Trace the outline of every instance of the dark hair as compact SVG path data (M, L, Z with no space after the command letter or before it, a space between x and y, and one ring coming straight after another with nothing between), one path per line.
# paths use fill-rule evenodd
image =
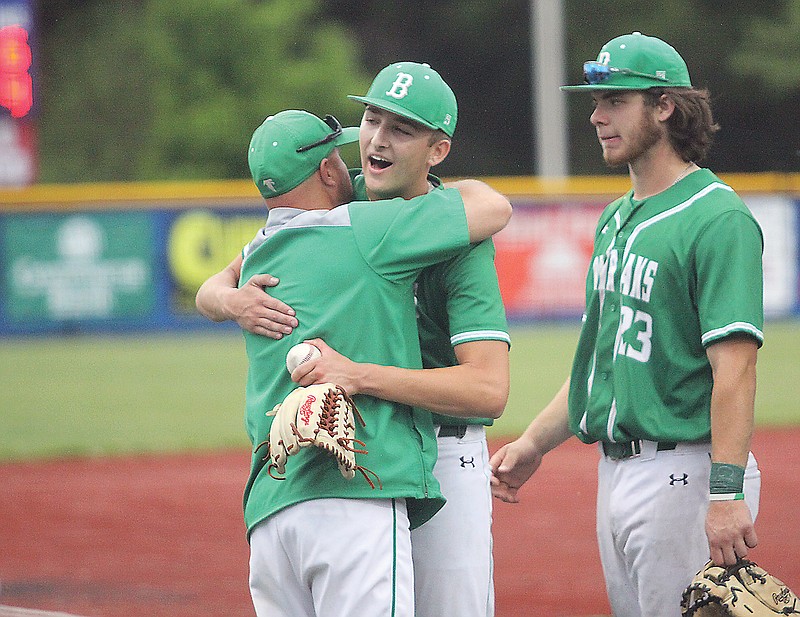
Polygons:
M714 120L710 105L710 96L708 90L704 89L670 88L650 88L643 93L646 104L656 107L664 94L675 103L675 110L667 122L668 137L673 147L684 161L700 161L707 155L713 141L713 137L720 127Z
M439 141L444 140L451 141L452 143L452 138L440 129L434 129L429 140L429 146L433 146L435 144Z

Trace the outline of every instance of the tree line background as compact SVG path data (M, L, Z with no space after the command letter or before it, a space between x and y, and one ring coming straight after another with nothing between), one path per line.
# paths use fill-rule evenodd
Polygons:
M536 171L532 101L529 0L327 0L38 0L38 126L41 182L67 182L247 178L246 149L252 131L270 114L288 108L303 108L321 115L332 112L345 124L358 124L363 107L345 96L365 93L375 73L392 61L407 60L430 63L454 89L459 103L459 117L452 154L435 171L443 176L531 175ZM710 89L716 117L722 128L706 165L719 172L800 171L800 0L753 2L749 0L664 0L660 2L565 0L567 82L579 83L583 61L595 58L601 45L615 36L636 30L668 40L687 60L694 85ZM606 170L588 117L592 110L588 95L566 93L569 108L570 170L572 174L621 173Z

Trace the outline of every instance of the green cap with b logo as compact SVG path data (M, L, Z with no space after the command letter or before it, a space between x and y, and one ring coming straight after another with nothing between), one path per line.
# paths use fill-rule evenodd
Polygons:
M617 37L608 42L601 48L596 61L584 63L584 84L561 86L561 90L643 90L656 87L692 88L687 65L678 52L669 44L658 38L644 35L639 32Z
M451 137L454 133L457 120L457 105L456 98L452 90L437 72L428 65L411 62L397 62L386 67L377 74L365 97L350 95L348 98L386 110L430 128L441 130Z

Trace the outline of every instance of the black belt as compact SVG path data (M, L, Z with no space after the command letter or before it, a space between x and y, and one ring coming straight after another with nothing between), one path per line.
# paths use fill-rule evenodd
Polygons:
M456 437L460 439L465 436L469 425L443 425L438 428L437 437Z
M640 455L642 450L642 440L636 440L628 442L602 442L602 447L604 455L613 460L622 460L634 457ZM664 451L675 450L677 446L677 442L657 442L656 451Z

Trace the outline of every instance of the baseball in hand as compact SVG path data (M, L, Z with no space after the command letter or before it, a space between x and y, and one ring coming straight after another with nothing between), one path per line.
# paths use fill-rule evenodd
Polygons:
M314 345L307 343L301 343L292 347L287 354L286 359L286 366L289 373L291 374L295 368L301 364L310 360L321 356L320 350Z

